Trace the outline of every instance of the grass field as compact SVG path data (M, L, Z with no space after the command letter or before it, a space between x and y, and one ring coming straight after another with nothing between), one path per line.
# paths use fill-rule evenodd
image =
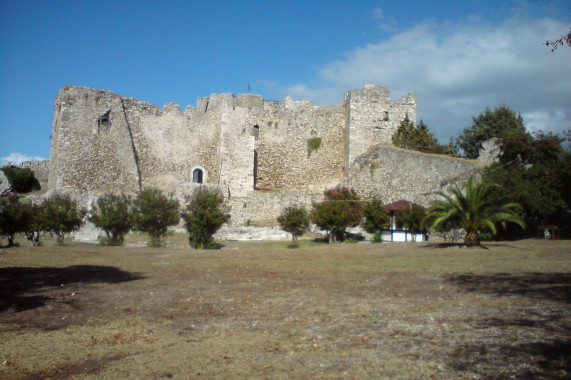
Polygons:
M221 250L197 251L185 247L186 236L172 236L168 248L152 249L81 245L30 247L22 240L22 247L0 249L0 378L19 379L114 379L119 378L234 379L238 378L281 379L381 379L559 379L571 377L571 244L567 241L532 240L486 243L485 248L467 249L452 244L370 243L323 245L305 241L299 250L286 249L287 242L226 242ZM136 243L145 237L132 235L129 242Z

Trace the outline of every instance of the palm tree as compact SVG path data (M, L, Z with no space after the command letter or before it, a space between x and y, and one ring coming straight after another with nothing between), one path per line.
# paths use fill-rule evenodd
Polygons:
M488 182L476 182L471 176L466 183L464 194L457 183L453 183L449 193L439 192L434 193L443 198L432 203L428 211L427 219L433 228L437 228L447 224L464 229L466 233L464 240L465 246L471 247L480 245L479 233L488 227L493 234L497 234L496 223L514 222L525 229L525 222L518 212L522 207L516 203L502 204L494 200L494 192L500 185Z

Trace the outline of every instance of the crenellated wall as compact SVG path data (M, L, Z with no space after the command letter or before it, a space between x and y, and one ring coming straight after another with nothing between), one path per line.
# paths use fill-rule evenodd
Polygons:
M112 92L81 87L64 86L55 100L49 178L50 190L73 189L100 194L108 192L133 193L141 188L156 187L174 193L181 198L201 184L192 182L201 179L204 185L221 189L230 202L233 223L244 224L248 220L274 219L287 205L298 204L310 208L312 203L322 199L323 190L342 184L355 188L364 197L378 195L386 202L402 199L427 204L430 193L443 188L452 179L463 180L478 170L477 162L402 150L390 146L392 136L405 116L416 121L416 95L412 93L392 104L389 90L380 86L368 85L361 89L349 91L343 102L325 107L314 106L309 100L293 101L288 97L282 102L267 101L255 94L219 94L198 98L196 107L187 106L183 113L177 103L168 103L162 108L133 98L123 97ZM308 142L312 140L314 149L308 150Z
M349 92L345 101L328 107L316 107L309 101L293 101L288 98L283 102L267 101L257 94L216 94L198 99L196 108L188 106L183 113L177 103L168 103L162 108L133 98L123 97L108 91L80 87L64 86L55 100L49 185L50 189L75 188L86 191L131 193L143 187L156 187L172 191L181 183L192 182L193 169L199 168L203 171L205 183L219 185L229 189L231 196L245 196L257 190L292 190L308 192L320 192L339 183L345 175L351 162L371 145L388 142L404 116L415 117L414 94L394 104L390 102L388 89L378 86L367 86L363 89ZM317 149L308 150L309 139L318 139Z

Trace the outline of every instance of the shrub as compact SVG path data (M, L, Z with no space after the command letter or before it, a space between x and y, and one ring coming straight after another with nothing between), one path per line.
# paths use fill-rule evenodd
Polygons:
M321 145L321 138L319 137L313 137L307 140L307 145L308 159L313 151L317 151L318 149Z
M57 244L61 246L64 242L65 235L79 229L82 224L82 220L86 213L84 209L79 208L76 201L72 200L69 195L57 195L45 201L43 205L44 213L45 230L57 236Z
M186 209L182 214L182 217L185 221L185 226L189 234L189 241L191 246L196 249L206 249L212 246L213 236L220 227L230 219L224 203L224 198L220 192L204 188L200 188L195 191L192 196L186 197L188 202Z
M22 211L26 219L26 223L24 225L22 231L26 236L27 239L31 242L33 246L38 246L42 245L40 238L42 233L45 231L46 227L45 213L45 209L43 205L27 204L22 204Z
M6 237L8 241L8 247L14 246L14 239L16 234L23 231L26 220L24 213L22 212L23 208L19 200L19 196L15 194L10 195L0 199L0 234Z
M325 200L319 203L313 205L313 209L311 215L311 220L321 228L329 232L329 242L332 243L336 240L344 238L346 228L356 226L360 223L362 216L362 205L356 192L352 189L336 187L337 188L329 189L324 192Z
M89 220L97 226L105 231L106 235L106 244L111 245L123 245L125 235L130 231L133 225L132 201L128 196L108 194L103 197L99 198L94 206Z
M280 226L283 230L292 234L292 239L291 248L298 248L297 240L298 236L301 236L308 229L309 225L309 215L307 211L304 207L300 207L290 206L292 207L287 207L277 219Z
M381 242L381 231L389 221L389 217L383 207L381 199L375 198L364 203L363 208L363 216L362 227L368 232L374 234L373 242Z
M416 238L416 234L423 232L427 232L423 222L426 216L426 210L421 206L416 204L412 204L411 206L399 211L397 211L396 216L397 225L403 226L413 233L413 242Z
M6 176L10 184L12 191L19 193L26 193L30 192L34 190L39 190L40 186L39 182L36 178L33 171L29 168L23 168L8 166L6 166L1 169Z
M133 221L134 229L149 234L149 246L154 247L160 247L163 243L168 233L168 227L176 225L180 219L178 200L174 199L172 195L166 196L160 189L148 188L139 193L133 203Z

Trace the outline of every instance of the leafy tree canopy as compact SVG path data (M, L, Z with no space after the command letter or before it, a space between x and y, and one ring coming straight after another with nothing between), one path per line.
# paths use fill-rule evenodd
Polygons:
M26 227L27 219L25 213L22 212L23 208L18 195L14 194L11 194L0 199L0 234L6 237L8 241L8 246L10 247L14 245L14 240L16 233L23 232Z
M426 153L447 154L451 153L449 150L439 144L437 140L429 130L427 125L421 120L417 126L410 120L407 113L405 118L401 123L398 129L392 137L392 141L394 145L404 149L414 150Z
M124 241L124 236L130 231L133 226L133 221L132 202L129 197L122 195L107 194L98 199L93 208L89 220L98 227L104 230L107 236L107 244L112 245L122 245Z
M377 198L373 198L363 203L363 216L362 227L369 233L375 234L374 241L381 241L380 235L383 228L385 227L389 220L389 217L383 206L381 199Z
M337 237L343 239L346 228L356 226L360 223L362 216L362 205L358 196L354 190L343 187L337 187L332 189L329 189L324 192L325 200L319 203L313 205L313 209L311 213L311 220L321 228L329 232L329 240L332 244Z
M528 138L525 145L521 149L517 159L494 164L488 167L484 175L484 179L501 185L501 189L496 192L505 196L512 202L519 203L523 208L526 220L529 225L535 226L539 224L566 224L565 212L571 208L571 166L571 152L564 150L562 145L565 139L551 133L538 132Z
M462 132L457 139L459 147L463 150L465 157L472 159L477 158L483 142L493 138L498 138L504 156L504 160L513 158L513 150L518 151L522 144L525 145L527 142L528 135L525 129L523 119L519 114L517 114L506 105L503 105L493 110L487 109L479 115L473 119L473 124Z
M40 186L39 182L36 178L33 171L29 168L23 168L11 166L6 166L1 168L8 180L13 191L19 193L27 193L35 190L39 190Z
M189 237L190 244L197 249L208 249L213 240L213 236L224 223L227 223L230 218L224 203L224 198L220 192L204 188L200 188L195 191L192 196L186 198L188 202L186 209L182 214L182 217L185 221L185 225L190 236Z
M297 238L307 231L309 224L310 219L307 210L303 207L290 206L283 210L281 214L277 219L280 226L283 230L292 234L292 247L297 247Z
M426 228L424 225L423 221L426 216L426 209L418 204L412 204L411 206L397 212L396 214L397 224L403 226L413 233L413 239L415 239L415 235L422 232L426 232Z
M171 196L165 195L160 189L148 188L140 192L134 201L134 225L135 229L148 234L150 239L149 245L153 247L160 247L168 233L168 227L176 225L180 221L179 206L179 202Z
M57 236L57 244L63 246L65 235L70 233L79 229L82 224L82 220L86 213L86 210L80 208L76 201L72 200L69 195L57 195L45 201L43 205L45 229L49 232Z

